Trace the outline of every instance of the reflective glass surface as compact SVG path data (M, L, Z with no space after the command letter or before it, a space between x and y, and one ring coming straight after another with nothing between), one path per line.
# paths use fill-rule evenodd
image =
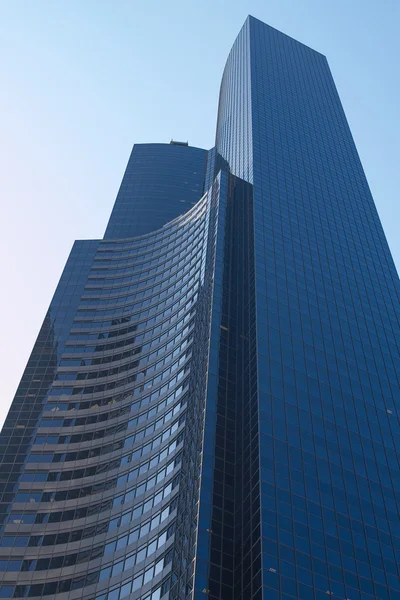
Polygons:
M221 384L218 401L221 412L215 430L233 454L235 465L234 530L225 527L226 502L232 495L223 461L215 462L212 486L213 500L211 534L203 536L201 554L209 564L199 572L195 598L202 598L206 589L209 598L323 599L327 596L363 600L398 598L400 593L399 462L399 282L357 152L325 56L249 16L232 49L222 80L215 151L233 174L251 184L254 245L254 282L248 282L255 301L253 322L239 332L256 344L254 354L250 349L250 395L245 402L233 370L230 402L236 424L236 438L229 429ZM233 353L220 349L220 361L227 376L239 357L243 380L246 376L247 359L237 342ZM234 311L240 297L227 291L228 315L236 327L240 322ZM235 551L233 563L222 550L230 541ZM227 274L227 287L234 290L234 284ZM240 243L232 233L231 245ZM235 236L242 237L238 223Z
M181 519L189 510L196 518L199 484L196 474L199 465L202 428L197 425L204 408L206 380L199 384L199 373L206 370L211 301L210 286L213 280L219 201L219 181L187 212L149 234L134 238L75 243L22 381L30 399L19 403L19 390L2 434L4 448L4 476L9 494L3 493L3 522L0 545L0 567L2 574L0 597L21 597L122 598L134 592L142 598L159 598L170 589L174 548L181 546L189 564L193 560L196 534L189 519ZM21 436L26 446L16 465L9 464L15 458L11 451ZM45 353L46 369L38 370L36 357L40 350L41 361ZM40 382L40 394L35 394L34 381ZM23 404L17 422L12 415ZM192 469L192 485L186 485Z
M400 596L399 281L325 56L249 16L233 46L222 78L215 147L210 152L180 144L135 145L103 240L75 242L1 433L0 598L55 598L59 600L321 600L329 596L343 600L397 600Z
M193 207L203 194L207 154L204 149L173 144L135 144L132 151L105 234L105 239L126 238L145 234L155 230Z

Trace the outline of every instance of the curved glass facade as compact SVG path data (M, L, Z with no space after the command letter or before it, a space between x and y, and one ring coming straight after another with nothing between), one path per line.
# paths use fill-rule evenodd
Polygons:
M235 42L225 68L221 87L215 148L208 152L181 144L135 145L103 240L75 242L0 436L0 597L69 600L321 600L329 596L345 600L396 600L399 596L400 388L399 281L325 57L249 16Z
M208 288L213 280L219 195L216 185L187 212L151 234L123 240L104 240L94 244L81 289L61 348L54 343L50 355L51 372L36 415L36 421L3 523L0 551L0 568L3 573L0 597L35 597L117 599L129 596L155 600L169 590L173 551L179 537L191 535L190 523L180 522L177 513L182 502L187 510L196 510L198 486L195 475L190 490L182 489L182 465L200 460L199 446L188 455L188 446L197 438L197 447L201 442L201 428L193 426L204 409L206 379L201 383L192 376L207 359L211 303ZM54 327L49 316L42 329ZM190 430L191 443L184 443ZM16 428L24 417L22 410Z

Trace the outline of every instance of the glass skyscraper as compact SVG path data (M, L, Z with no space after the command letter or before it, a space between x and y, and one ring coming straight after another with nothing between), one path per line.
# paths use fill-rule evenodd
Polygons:
M222 78L215 147L208 152L182 143L135 145L103 239L75 242L25 370L1 434L1 487L0 598L54 598L58 600L306 600L398 600L400 596L400 415L399 280L325 56L249 16L232 47Z

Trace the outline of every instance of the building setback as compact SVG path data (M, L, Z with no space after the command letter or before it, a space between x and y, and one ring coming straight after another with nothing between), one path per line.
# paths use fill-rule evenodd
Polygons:
M342 600L397 600L400 596L400 431L399 280L325 56L249 16L229 53L221 85L215 147L208 152L180 142L134 146L103 240L75 241L1 433L0 506L0 598L53 598L60 600L325 600L327 596Z

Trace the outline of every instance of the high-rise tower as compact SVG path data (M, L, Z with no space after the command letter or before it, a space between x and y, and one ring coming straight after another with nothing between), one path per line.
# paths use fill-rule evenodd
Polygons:
M0 598L49 597L59 600L260 600L321 599L390 600L399 598L400 506L399 282L351 134L324 56L249 16L228 56L221 87L215 148L208 152L179 143L135 145L103 240L75 242L0 436L2 464L0 568L2 573Z

